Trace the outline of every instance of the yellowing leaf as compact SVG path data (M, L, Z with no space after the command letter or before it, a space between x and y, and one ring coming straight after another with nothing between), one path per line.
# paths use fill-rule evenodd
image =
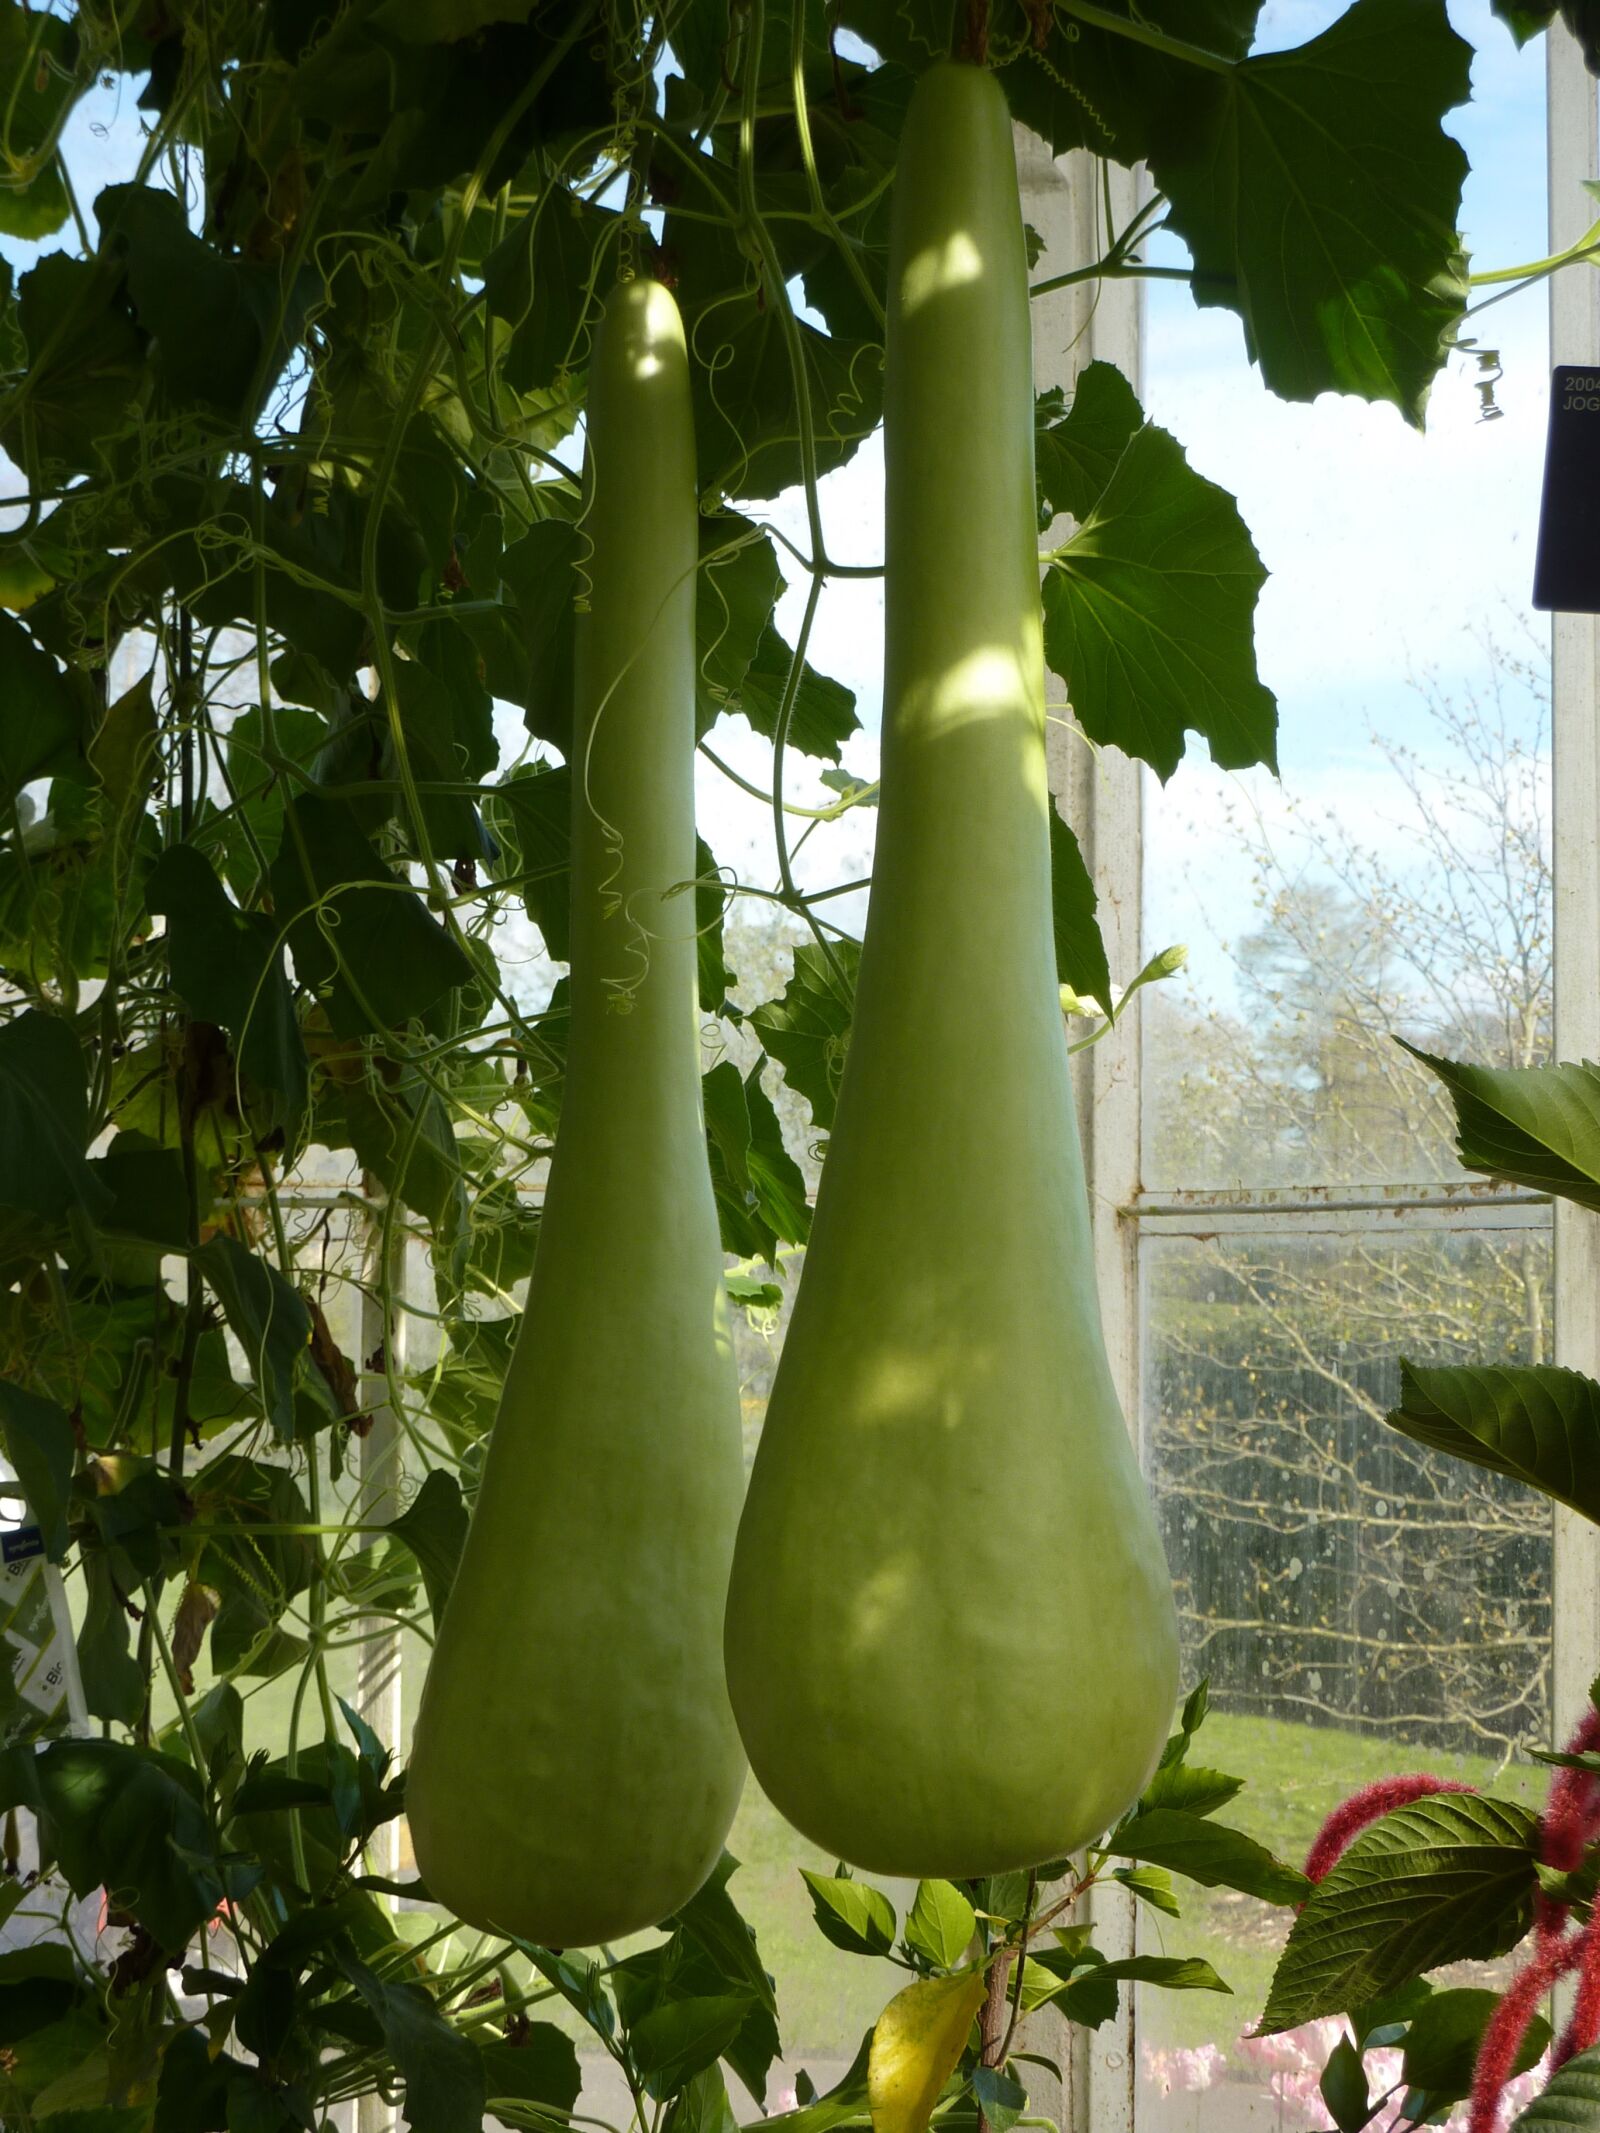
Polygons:
M961 2055L973 2021L985 2001L985 1981L979 1972L952 1977L917 1981L898 1994L881 2013L873 2033L868 2066L868 2096L873 2133L925 2133L934 2104Z

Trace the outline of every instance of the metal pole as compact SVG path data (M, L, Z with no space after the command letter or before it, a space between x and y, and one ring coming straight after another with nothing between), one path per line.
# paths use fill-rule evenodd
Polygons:
M386 1244L386 1211L378 1181L367 1175L362 1182L370 1211L362 1223L363 1271L360 1336L361 1398L371 1424L359 1443L360 1518L366 1525L387 1522L399 1515L403 1436L389 1396L390 1375L403 1369L408 1318L404 1306L406 1259L404 1228L396 1219ZM359 1652L356 1703L361 1716L397 1758L403 1756L402 1638L393 1627L377 1625ZM390 1879L398 1877L401 1861L399 1821L390 1821L374 1834L367 1851L371 1870ZM358 2100L356 2133L391 2133L396 2124L395 2110L374 2093ZM367 1533L360 1544L370 1546L375 1537Z

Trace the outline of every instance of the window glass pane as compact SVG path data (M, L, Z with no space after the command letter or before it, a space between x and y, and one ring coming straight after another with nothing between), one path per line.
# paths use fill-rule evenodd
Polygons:
M1234 775L1212 769L1199 743L1166 789L1147 781L1146 951L1187 943L1189 974L1145 995L1148 1096L1144 1183L1157 1188L1433 1178L1455 1174L1444 1107L1387 1039L1391 1030L1495 1064L1538 1058L1547 1036L1550 932L1547 815L1546 624L1528 611L1549 376L1543 288L1487 309L1464 329L1495 354L1494 419L1485 421L1477 351L1458 353L1434 387L1423 437L1394 410L1327 395L1308 407L1275 401L1244 358L1238 321L1223 310L1196 311L1181 283L1148 285L1144 400L1204 473L1234 492L1270 574L1258 608L1260 673L1280 698L1282 784L1263 771ZM1447 121L1472 157L1462 219L1475 268L1537 260L1547 249L1542 44L1521 52L1474 8L1474 101ZM1343 11L1320 1L1266 10L1263 40L1296 43Z
M1549 1232L1530 1226L1447 1235L1414 1231L1153 1241L1146 1245L1148 1458L1182 1619L1187 1683L1208 1674L1214 1701L1194 1758L1249 1781L1222 1815L1298 1866L1325 1814L1358 1785L1381 1775L1423 1768L1533 1801L1542 1777L1516 1750L1545 1734L1551 1562L1549 1505L1526 1489L1413 1446L1382 1422L1398 1391L1398 1360L1534 1360L1546 1354L1550 1271ZM1219 1890L1185 1895L1182 1921L1143 1920L1141 1946L1207 1956L1236 1996L1144 1993L1138 2033L1150 2128L1320 2125L1305 2052L1320 2066L1327 2038L1246 2046L1291 1916Z

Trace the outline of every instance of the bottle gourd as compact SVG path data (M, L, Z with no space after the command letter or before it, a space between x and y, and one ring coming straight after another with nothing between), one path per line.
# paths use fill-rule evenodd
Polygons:
M828 1853L887 1875L960 1878L1034 1865L1101 1833L1138 1794L1166 1737L1178 1681L1177 1627L1168 1574L1105 1354L1053 948L1027 270L1009 118L1000 87L978 68L940 63L920 80L908 112L894 197L886 383L886 667L878 843L851 1034L812 1235L738 1534L725 1635L729 1688L753 1771L779 1810Z
M721 1618L743 1478L740 1417L701 1107L694 896L666 894L694 877L694 618L698 528L686 345L675 302L660 284L637 279L612 293L596 340L589 382L588 604L578 621L574 734L570 1030L565 1091L532 1280L459 1570L444 1614L415 1729L407 1805L419 1869L432 1895L473 1925L557 1946L595 1944L653 1924L689 1899L716 1864L745 1776L721 1667Z

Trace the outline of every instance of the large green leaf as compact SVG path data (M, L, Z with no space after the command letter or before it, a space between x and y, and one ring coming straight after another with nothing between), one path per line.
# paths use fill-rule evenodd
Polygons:
M1553 0L1491 0L1493 13L1505 22L1520 46L1547 28L1558 14L1582 48L1585 64L1591 74L1600 74L1600 9L1593 0Z
M421 1572L435 1626L441 1620L466 1538L468 1518L456 1476L442 1468L431 1469L408 1508L388 1524L386 1530L402 1542L416 1560Z
M590 332L598 316L600 297L614 276L601 248L614 244L624 219L614 210L592 205L561 185L551 185L482 263L486 305L512 329L501 363L502 376L519 394L545 388L566 370L587 368Z
M404 2116L411 2133L470 2133L481 2124L485 2101L485 2065L475 2044L446 2021L428 1992L420 1984L382 1979L351 1953L335 1944L333 1958L379 2024L389 2058L405 2085Z
M234 906L207 860L191 845L169 847L151 873L146 894L151 911L166 917L172 983L195 1018L223 1026L232 1038L241 1070L257 1087L277 1098L272 1124L300 1117L309 1087L306 1052L295 1017L280 928L272 918Z
M1115 365L1099 359L1088 364L1076 379L1070 410L1062 414L1062 395L1058 389L1041 397L1037 404L1036 475L1041 496L1050 511L1085 519L1103 495L1128 444L1146 420L1132 385Z
M847 1952L868 1955L885 1955L894 1947L896 1914L888 1898L871 1884L841 1875L827 1876L802 1868L802 1876L811 1894L815 1921L824 1938Z
M1420 1367L1401 1362L1401 1402L1384 1417L1389 1425L1412 1439L1538 1489L1600 1524L1600 1384L1576 1371L1553 1366L1482 1366Z
M794 949L793 974L781 997L754 1010L749 1019L769 1054L780 1062L787 1082L809 1101L815 1126L823 1132L831 1128L853 1009L854 983L860 952L858 943L834 941L832 962L817 945L805 944Z
M552 959L570 961L570 858L572 795L570 768L540 762L519 767L495 788L485 807L485 819L500 848L494 875L519 887L528 916L538 926Z
M200 1781L187 1765L156 1752L106 1740L57 1740L37 1751L13 1748L0 1757L0 1802L29 1807L40 1816L43 1837L76 1895L104 1886L115 1902L132 1911L162 1950L178 1952L227 1897L238 1900L258 1876L255 1870L222 1861L203 1803Z
M771 620L785 583L772 541L737 514L723 513L703 521L702 560L696 604L697 660L697 720L702 734L722 712L742 713L757 732L774 739L794 655ZM790 710L786 741L802 753L838 762L841 742L859 728L853 691L815 670L808 661L802 664Z
M1357 0L1328 30L1301 47L1244 58L1191 113L1191 123L1164 126L1149 152L1153 176L1171 202L1168 220L1191 246L1197 301L1236 309L1267 386L1282 399L1310 400L1328 389L1395 403L1417 426L1467 294L1456 230L1467 157L1439 121L1468 97L1471 48L1452 29L1442 0Z
M779 1241L804 1244L810 1228L803 1176L785 1148L776 1114L760 1078L762 1059L743 1079L732 1060L722 1060L703 1077L702 1085L713 1187L717 1199L724 1249L734 1257L774 1261Z
M515 2037L479 2045L487 2100L510 2099L544 2106L561 2115L574 2109L583 2079L573 2042L550 2022L523 2023Z
M61 251L49 254L20 279L17 309L29 357L28 423L42 474L63 477L100 469L130 425L136 401L146 387L145 340L120 299L116 280L95 263ZM7 422L0 430L0 438L12 456L25 463L27 427Z
M218 1671L242 1667L248 1673L270 1676L304 1648L278 1625L286 1608L308 1587L316 1571L315 1545L309 1535L289 1530L309 1523L309 1511L295 1476L284 1467L229 1452L212 1461L189 1483L201 1545L194 1564L195 1579L221 1593L221 1605L211 1630L212 1660Z
M9 1464L16 1475L33 1518L40 1529L48 1559L60 1562L68 1547L67 1506L77 1449L70 1416L57 1404L17 1385L0 1380L0 1434Z
M222 416L248 416L274 381L290 339L298 337L303 304L293 289L282 285L277 267L233 257L189 230L182 202L166 189L128 183L104 188L94 203L106 250L125 260L129 289L138 323L157 344L159 375L166 392L180 405L200 405Z
M12 0L0 7L0 80L7 86L5 136L8 183L0 190L0 231L9 237L35 241L52 235L67 219L71 207L56 155L43 153L46 143L54 138L87 79L80 71L80 40L76 23Z
M1414 2014L1404 2040L1403 2074L1409 2089L1426 2095L1431 2110L1438 2111L1470 2094L1478 2051L1487 2022L1500 2002L1497 1994L1486 1988L1460 1988L1432 1994ZM1551 2038L1550 2024L1536 2016L1524 2038L1512 2072L1521 2075L1538 2062Z
M1314 1886L1293 1925L1274 1977L1258 2033L1270 2034L1359 2006L1447 1963L1493 1958L1516 1944L1528 1927L1537 1886L1534 1869L1537 1821L1522 1805L1476 1794L1438 1794L1392 1811L1359 1835L1323 1880Z
M1600 1069L1591 1063L1565 1063L1525 1069L1495 1069L1444 1059L1398 1038L1403 1047L1436 1074L1450 1093L1456 1114L1458 1158L1465 1167L1574 1201L1600 1212Z
M669 2000L645 2014L629 2032L633 2060L649 2094L663 2100L722 2056L733 2043L746 2018L750 2003L745 1994L722 1994Z
M920 1881L906 1921L906 1941L941 1969L952 1969L963 1959L977 1926L972 1905L955 1885L942 1879Z
M283 843L271 871L275 911L287 928L298 977L307 987L325 992L329 1019L338 1034L349 1036L395 1027L427 1011L448 991L473 977L472 964L413 889L379 860L348 803L302 792L292 803Z
M1083 999L1092 1000L1108 1013L1112 1005L1111 978L1103 939L1096 919L1097 895L1075 834L1052 805L1050 813L1050 837L1053 929L1058 982Z
M0 803L7 803L28 782L47 775L84 775L84 711L82 698L70 679L16 618L0 614Z
M55 1221L77 1207L91 1219L110 1208L110 1195L89 1166L84 1151L89 1119L84 1055L68 1021L53 1015L31 1010L0 1024L0 1207Z
M1045 643L1050 666L1065 680L1075 714L1090 738L1150 763L1165 780L1183 755L1185 728L1206 738L1214 761L1229 769L1276 762L1276 704L1256 674L1253 634L1254 607L1266 574L1231 495L1192 470L1174 437L1151 423L1134 433L1097 502L1055 558L1044 585Z
M280 1439L287 1444L294 1435L293 1387L297 1366L310 1341L311 1316L297 1292L277 1269L229 1235L220 1232L190 1253L191 1261L218 1298L230 1330L244 1350L247 1364L265 1409Z

